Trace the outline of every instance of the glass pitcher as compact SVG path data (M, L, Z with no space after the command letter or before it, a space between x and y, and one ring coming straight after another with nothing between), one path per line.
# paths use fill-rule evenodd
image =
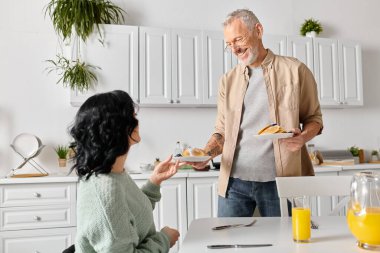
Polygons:
M350 201L347 214L347 222L350 230L357 240L358 246L365 249L380 250L380 173L366 171L355 174L352 180L351 185Z

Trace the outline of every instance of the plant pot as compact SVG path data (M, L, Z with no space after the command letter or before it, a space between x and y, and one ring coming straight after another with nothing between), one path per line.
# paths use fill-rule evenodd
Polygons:
M60 167L66 167L67 161L67 159L58 159L59 168Z
M378 161L378 156L376 155L372 155L371 157L371 161Z
M355 156L353 157L354 159L354 164L359 164L360 163L359 156Z
M307 32L305 36L307 37L314 38L317 36L316 32L314 31L309 31L311 32Z

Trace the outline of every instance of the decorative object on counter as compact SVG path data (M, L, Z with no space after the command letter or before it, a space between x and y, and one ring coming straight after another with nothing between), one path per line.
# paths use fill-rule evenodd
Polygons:
M26 133L21 133L15 137L10 147L21 157L22 157L23 161L17 168L11 170L7 177L37 177L46 176L49 174L32 158L36 158L41 152L45 145L43 145L41 140L36 136L32 134ZM33 173L15 174L15 170L16 171L23 168L27 164L31 165L39 173Z
M209 171L210 169L210 165L209 165L205 166L205 167L201 169L198 169L195 167L192 168L196 171Z
M59 36L61 37L63 42L68 42L72 43L71 50L75 55L74 59L69 59L63 56L63 54L58 54L56 60L46 60L54 66L49 68L48 74L53 70L57 70L60 77L56 83L62 82L65 87L69 87L73 90L77 89L81 92L85 91L97 83L96 73L93 71L98 68L81 60L81 41L85 43L94 30L99 33L99 42L103 44L103 32L100 28L100 24L117 24L124 21L124 15L125 11L108 0L82 0L78 2L77 0L50 0L45 9L45 18L48 13L52 21L54 28Z
M64 145L59 145L54 149L58 157L59 168L60 167L66 167L67 162L67 158L69 151L69 147Z
M155 158L155 160L153 164L155 168L161 161L160 160L160 158ZM153 167L153 169L154 169L154 168Z
M312 18L308 19L306 19L302 25L301 24L300 33L303 36L311 37L315 37L323 31L323 28L321 24L318 20L315 20Z
M154 169L154 165L153 165L149 163L140 163L140 166L139 167L142 172L149 172L153 170Z
M364 150L363 149L359 149L359 156L358 154L359 159L359 163L365 163L365 157Z
M177 140L176 145L173 156L175 157L182 156L182 152L183 150L181 146L180 141L178 141Z
M309 154L310 159L313 165L317 165L321 164L321 162L318 157L317 155L317 151L315 149L315 145L313 144L308 144L307 147Z
M358 148L358 147L354 145L354 146L349 147L348 149L351 153L354 158L355 164L358 164L359 162L359 152L360 148Z
M379 154L377 150L373 150L371 153L371 161L375 161L375 162L379 160L379 155L378 157Z

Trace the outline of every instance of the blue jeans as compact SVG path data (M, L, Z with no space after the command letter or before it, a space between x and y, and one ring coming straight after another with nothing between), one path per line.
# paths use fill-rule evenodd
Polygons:
M220 196L218 199L218 217L252 217L257 205L261 216L266 217L275 217L281 216L279 199L277 191L276 183L275 181L265 182L261 182L247 181L230 177L225 198Z

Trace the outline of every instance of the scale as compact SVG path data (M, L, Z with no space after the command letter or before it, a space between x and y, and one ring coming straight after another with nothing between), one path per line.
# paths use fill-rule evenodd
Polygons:
M36 177L40 177L49 175L34 159L39 155L45 146L38 137L31 134L25 133L21 133L15 137L12 143L10 146L23 160L21 164L10 172L7 177L17 178ZM31 165L38 173L15 174L16 171L21 169L27 164Z

